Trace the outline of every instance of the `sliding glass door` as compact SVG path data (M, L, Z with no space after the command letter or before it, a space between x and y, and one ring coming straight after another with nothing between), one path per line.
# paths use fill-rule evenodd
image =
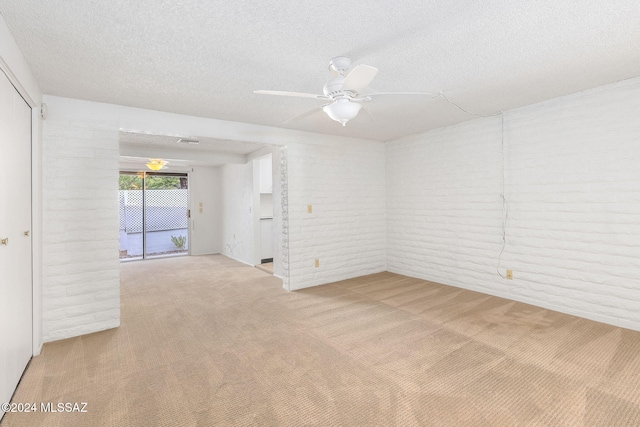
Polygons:
M184 174L169 173L127 172L121 172L119 185L120 221L120 260L129 260L188 254L189 244L188 176Z

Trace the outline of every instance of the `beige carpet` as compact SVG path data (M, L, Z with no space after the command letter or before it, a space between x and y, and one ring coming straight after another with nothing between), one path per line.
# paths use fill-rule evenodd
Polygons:
M290 293L283 290L279 280L266 273L217 255L168 259L122 264L122 324L121 328L44 345L43 354L33 359L15 395L15 402L87 402L87 413L8 413L1 426L341 426L442 426L581 425L640 426L640 333L606 325L494 297L388 273L383 273Z

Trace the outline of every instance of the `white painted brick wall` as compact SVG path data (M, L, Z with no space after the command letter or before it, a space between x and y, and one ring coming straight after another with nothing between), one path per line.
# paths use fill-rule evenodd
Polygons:
M49 104L50 117L43 122L43 338L46 342L117 327L120 322L118 239L118 207L117 190L119 153L117 124L67 118L57 112L55 102Z
M386 270L386 260L384 148L382 143L332 143L331 137L327 137L327 145L293 144L287 145L288 181L288 210L290 289L294 290ZM312 205L313 213L307 213L307 205ZM316 269L314 259L320 259L320 266Z
M500 265L502 275L507 268L514 270L514 280L503 279L496 272L502 241L502 158L500 117L479 119L386 144L388 270L497 295L621 326L640 330L640 141L640 79L634 79L504 113L505 192L508 203L507 242Z

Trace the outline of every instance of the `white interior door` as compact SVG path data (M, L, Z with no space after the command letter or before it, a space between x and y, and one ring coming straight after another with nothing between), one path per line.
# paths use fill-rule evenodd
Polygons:
M9 401L27 364L32 356L32 276L31 207L31 110L4 74L0 71L0 238L5 242L0 244L0 403Z

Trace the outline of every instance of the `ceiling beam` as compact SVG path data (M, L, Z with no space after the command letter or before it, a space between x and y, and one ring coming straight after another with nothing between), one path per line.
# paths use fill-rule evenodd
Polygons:
M247 156L242 154L224 153L219 152L188 150L184 149L170 148L159 146L148 146L120 144L120 156L144 158L161 158L167 160L180 160L187 161L191 164L207 165L211 165L215 166L229 163L242 164L247 163Z

